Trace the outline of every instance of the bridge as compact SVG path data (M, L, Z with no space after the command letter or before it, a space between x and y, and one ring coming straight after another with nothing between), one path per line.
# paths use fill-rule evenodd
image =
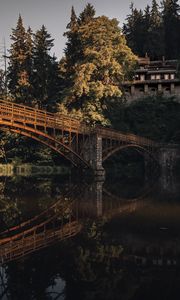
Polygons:
M59 113L52 113L42 110L18 104L4 100L0 100L0 124L1 130L19 134L36 140L49 147L70 161L74 166L82 168L88 168L93 170L95 175L103 176L104 174L103 162L116 152L126 148L133 148L142 154L146 154L153 158L155 152L161 147L161 145L149 139L128 133L124 133L108 128L97 126L89 126L75 118L70 117Z

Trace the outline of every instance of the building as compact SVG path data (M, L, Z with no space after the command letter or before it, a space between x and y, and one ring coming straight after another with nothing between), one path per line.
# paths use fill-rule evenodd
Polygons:
M135 73L132 81L125 81L123 84L124 94L128 102L136 99L145 97L149 95L162 95L166 96L177 95L180 97L180 78L178 78L178 60L166 60L164 59L156 61L150 61L149 56L144 58L139 58L138 63L138 67L135 71Z

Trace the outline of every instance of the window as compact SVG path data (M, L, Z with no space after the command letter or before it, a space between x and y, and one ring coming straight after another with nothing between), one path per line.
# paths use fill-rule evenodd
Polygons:
M175 79L175 74L170 74L170 79Z
M145 80L145 75L143 74L140 75L140 80L143 81Z
M169 74L164 74L164 79L167 80L169 79Z
M156 79L154 74L151 75L151 80L155 80Z
M156 75L156 80L160 80L161 79L161 75L159 74Z

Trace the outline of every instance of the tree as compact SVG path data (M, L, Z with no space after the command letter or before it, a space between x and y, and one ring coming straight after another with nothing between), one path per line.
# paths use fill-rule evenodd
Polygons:
M70 22L67 26L67 28L73 30L74 29L75 30L77 26L77 18L74 8L74 6L72 6L71 11L71 17Z
M122 92L120 88L120 84L128 75L136 59L134 55L127 45L124 37L118 25L118 21L115 19L111 20L104 16L95 18L91 14L91 19L88 18L77 26L75 30L77 39L79 44L77 51L77 53L74 47L75 54L72 54L69 50L71 46L72 30L66 35L69 39L65 51L65 58L60 62L61 72L63 74L63 78L69 82L68 87L64 89L62 97L63 97L63 102L69 110L75 109L76 111L81 110L85 119L95 122L106 123L107 121L104 116L109 101L119 101L121 98ZM82 18L82 13L79 17ZM80 55L80 48L82 55Z
M33 80L34 92L34 96L40 107L41 106L47 105L49 97L51 93L53 88L52 85L52 79L51 77L52 73L52 69L55 65L55 60L51 57L49 53L54 44L50 34L47 31L44 25L43 25L40 30L38 30L34 36L33 60Z
M179 13L180 7L178 4L178 0L163 0L161 10L160 10L156 0L152 0L151 7L147 6L144 11L138 10L131 3L131 13L127 18L123 28L124 33L127 39L127 43L136 54L143 57L146 53L153 59L160 59L163 55L168 59L178 58L180 51L180 36L179 32L180 22L180 18Z
M29 27L27 31L26 47L27 51L26 52L26 70L28 74L29 78L30 85L29 90L29 100L31 97L31 104L33 104L33 98L32 100L33 94L33 89L34 91L33 84L33 33L31 28Z
M85 8L80 14L79 19L78 17L78 22L80 25L85 24L92 20L95 16L96 11L95 10L93 6L89 3L88 3Z
M127 41L128 46L131 48L134 53L140 56L142 56L144 55L144 51L143 49L147 32L145 30L145 25L144 16L142 10L135 9L133 4L132 3L130 7L131 11L131 14L128 15L126 19L126 22L123 27L123 33L125 34Z
M29 44L30 32L27 33L23 25L23 21L20 14L19 16L16 28L12 30L11 40L14 42L11 44L9 62L8 74L9 84L9 89L11 94L15 101L25 103L29 103L31 93L32 85L31 87L29 68L27 67L32 59L32 54L30 50Z
M0 69L0 97L4 98L2 97L6 96L6 75L4 70L2 69Z
M156 0L152 0L152 5L151 10L145 10L145 22L146 26L145 27L145 31L147 32L146 39L144 47L144 52L148 54L148 56L152 59L161 59L164 54L165 56L165 52L163 28L161 13L160 13L158 4L157 4Z
M69 78L71 76L72 72L72 68L76 62L77 62L78 58L83 56L83 51L81 46L79 34L78 29L79 31L79 25L77 19L77 17L74 10L74 7L72 7L71 14L71 18L70 23L66 26L67 30L64 34L65 37L67 38L66 47L64 51L66 59L66 63L68 67L69 74ZM64 63L64 59L62 59L61 62L62 66ZM66 82L66 85L68 85L68 79ZM67 76L67 80L68 78L68 73Z
M180 7L178 4L178 0L163 0L162 4L162 8L163 24L164 28L165 48L165 53L166 57L171 59L179 57L180 47L180 34L179 30L180 24L180 20L179 15Z
M51 56L53 57L50 57L50 63L48 69L48 90L47 88L48 94L47 106L46 108L50 111L54 111L56 108L56 103L59 97L61 88L60 81L59 70L59 66L57 60L55 56Z

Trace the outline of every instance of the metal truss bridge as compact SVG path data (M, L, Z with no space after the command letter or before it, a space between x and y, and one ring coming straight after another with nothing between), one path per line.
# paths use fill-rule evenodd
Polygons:
M57 113L50 113L44 110L41 110L26 106L17 104L4 100L0 100L0 122L1 130L20 134L38 141L54 150L61 155L68 159L75 166L83 168L89 168L94 170L95 174L101 174L104 170L102 166L103 162L116 152L128 147L134 148L139 152L151 155L156 151L159 146L159 144L149 139L128 133L124 133L108 128L97 126L89 126L77 119Z

